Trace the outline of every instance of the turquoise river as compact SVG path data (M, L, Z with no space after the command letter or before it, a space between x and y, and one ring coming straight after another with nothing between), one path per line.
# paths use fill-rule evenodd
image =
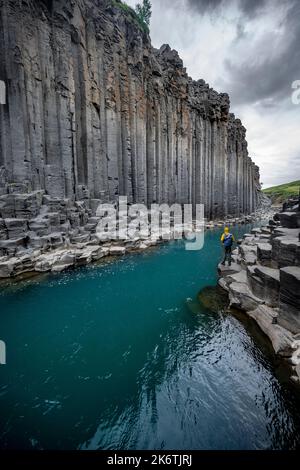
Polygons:
M199 303L198 293L202 288L217 284L216 266L221 255L220 231L206 233L204 249L200 251L185 251L183 242L172 242L141 254L132 254L115 260L60 274L41 277L0 287L0 339L6 343L7 365L0 365L0 448L5 449L229 449L291 449L300 447L300 405L296 392L288 383L280 363L274 358L269 344L254 324L241 313L230 314L221 305L216 309ZM234 230L237 236L250 229L246 226ZM218 305L217 298L210 301Z

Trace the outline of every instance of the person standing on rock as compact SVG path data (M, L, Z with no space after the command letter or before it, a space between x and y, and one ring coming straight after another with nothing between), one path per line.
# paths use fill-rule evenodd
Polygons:
M226 260L228 261L228 265L231 266L232 258L231 260L232 248L233 244L235 241L234 235L230 232L228 227L225 227L224 232L222 235L221 240L223 244L224 248L224 259L222 263L221 264L225 266Z

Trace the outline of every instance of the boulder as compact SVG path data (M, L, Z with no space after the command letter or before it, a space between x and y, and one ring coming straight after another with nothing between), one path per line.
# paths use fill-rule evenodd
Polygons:
M300 332L300 267L286 267L280 270L280 312L278 321L281 325L296 334Z
M93 216L96 216L97 212L97 208L98 210L100 203L101 205L101 200L99 199L90 199L90 208Z
M296 383L299 384L300 384L300 364L298 364L295 368L295 374L294 378Z
M249 237L245 237L242 242L244 246L247 245L252 246L250 245L255 246L257 242L257 238L256 240L255 236L251 236Z
M15 208L15 214L16 218L24 218L29 219L35 217L39 214L42 203L43 191L38 190L30 193L19 193L14 195L15 200L14 204Z
M122 246L112 246L110 249L110 255L113 256L121 256L125 254L126 252L126 248Z
M244 242L238 247L240 256L238 263L245 267L249 265L255 265L257 261L257 248L256 244L247 245L244 240Z
M50 233L50 225L51 223L49 218L41 216L37 217L37 218L29 220L29 230L34 232L39 236L41 236L46 235Z
M8 238L10 239L14 239L19 238L24 236L28 230L28 222L26 219L8 218L7 219L3 219L8 233Z
M70 223L72 228L78 228L80 225L80 214L78 212L72 211L71 211L69 215L69 217Z
M104 257L105 255L105 250L104 250L99 246L91 246L90 249L92 260L93 261L97 261Z
M255 228L251 230L251 234L255 236L255 237L259 237L262 233L262 229L260 228Z
M238 282L234 282L230 285L229 290L230 306L233 307L238 308L247 312L256 309L260 305L264 304L264 301L255 296L251 291L247 284Z
M50 224L51 228L52 232L59 231L60 225L60 212L48 212L45 216L46 220L47 218Z
M101 252L103 256L102 257L110 256L109 255L110 251L110 247L106 247L102 246L101 248Z
M16 276L26 272L34 271L35 259L39 252L31 252L18 257L13 257L8 260L0 262L0 278L6 278Z
M227 282L226 277L224 278L220 278L218 281L218 283L219 287L220 287L226 291L229 292L229 287Z
M294 228L300 228L300 212L283 212L278 214L280 221L281 225L284 227L293 229Z
M254 310L248 312L249 316L255 320L261 329L268 337L271 341L275 353L283 357L291 357L293 354L295 349L294 347L294 339L292 334L284 328L277 324L276 320L278 316L278 312L275 310L265 305L260 305Z
M34 271L34 266L35 262L34 259L34 255L35 254L31 253L29 254L25 254L22 256L14 259L14 273L13 273L15 276L28 272Z
M282 236L272 239L272 260L276 262L280 267L284 267L293 265L298 266L300 265L300 244L298 238L289 236Z
M249 245L243 244L239 246L239 253L243 259L248 253L254 254L256 257L257 253L257 245Z
M272 258L272 245L268 243L259 243L257 246L257 258L260 263L267 266L270 265Z
M246 267L248 266L252 266L257 264L257 257L254 253L250 252L246 253L245 253L244 257L242 257L241 262L242 266Z
M14 256L20 247L21 248L25 248L28 241L28 237L23 237L12 240L1 240L0 243L0 249L6 253L7 255Z
M76 266L83 266L91 263L92 261L92 252L89 250L83 250L76 253Z
M218 313L227 309L228 305L228 297L224 290L219 288L221 286L207 286L200 291L198 295L198 300L202 307L215 313Z
M273 238L280 237L284 236L290 238L296 238L299 240L300 229L298 228L291 229L289 228L279 227L274 230L272 237Z
M77 235L71 236L71 242L75 244L78 243L85 243L91 240L91 234L86 232L87 233L82 233Z
M246 283L247 281L247 276L246 269L245 271L244 269L239 272L234 274L230 274L228 275L224 278L227 284L229 285L233 283L234 282L242 283Z
M262 235L258 237L259 244L260 243L268 243L270 241L271 237L271 235L262 234Z
M8 238L8 234L4 220L5 219L0 219L0 240L6 240Z
M52 267L59 258L60 257L52 253L48 253L50 254L41 255L37 260L34 266L34 270L38 272L42 272L42 273L51 271Z
M84 228L86 232L96 233L96 231L98 224L100 220L100 217L93 217L89 218L87 223Z
M98 245L90 245L92 246L87 246L83 248L80 252L77 253L76 258L76 263L79 264L88 264L93 261L97 261L104 257L105 255L105 250L101 247Z
M280 242L280 247L278 257L278 263L279 267L294 266L298 266L300 263L300 242L295 239L282 239Z
M253 234L247 233L243 235L243 240L245 240L247 238L252 238L253 240L253 237L254 239Z
M13 194L6 194L0 196L0 215L3 219L7 218L11 218L15 217L15 198Z
M249 285L253 293L259 298L265 301L266 304L272 307L277 307L279 300L280 278L280 273L278 269L269 268L264 266L254 266L252 267L248 267L247 272L247 276Z
M8 278L13 275L14 269L14 265L13 261L9 260L5 261L1 261L1 258L0 261L0 278Z
M74 266L75 262L75 256L73 253L69 253L67 252L58 257L52 266L52 272L61 272Z
M49 240L51 248L54 249L60 248L64 246L64 241L61 233L51 233L48 237L47 235L48 240Z
M218 272L221 277L227 276L227 275L231 274L235 274L241 271L241 266L235 263L232 263L231 266L225 265L227 266L225 266L220 263L218 266Z

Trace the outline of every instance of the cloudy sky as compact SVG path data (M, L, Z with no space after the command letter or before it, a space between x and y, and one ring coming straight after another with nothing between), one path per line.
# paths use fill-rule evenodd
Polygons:
M261 168L261 179L265 187L300 179L300 106L292 103L292 83L296 80L300 80L300 0L152 0L151 36L153 45L158 48L165 42L178 51L186 66L189 74L195 80L202 78L219 92L226 92L230 95L232 110L243 122L246 128L250 155ZM128 5L135 6L138 0L127 0Z

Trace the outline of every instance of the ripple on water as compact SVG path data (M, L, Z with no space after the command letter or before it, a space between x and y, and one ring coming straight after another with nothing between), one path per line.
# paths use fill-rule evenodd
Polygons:
M228 314L226 304L214 287L216 280L216 262L221 255L219 232L207 234L204 250L200 252L186 252L181 242L162 246L150 254L140 256L132 255L110 263L104 263L61 274L37 278L2 290L0 294L0 332L8 347L8 366L1 368L1 384L0 447L5 448L110 449L237 449L297 448L300 437L300 405L291 389L277 379L276 367L261 335L253 335L253 327L239 318Z

